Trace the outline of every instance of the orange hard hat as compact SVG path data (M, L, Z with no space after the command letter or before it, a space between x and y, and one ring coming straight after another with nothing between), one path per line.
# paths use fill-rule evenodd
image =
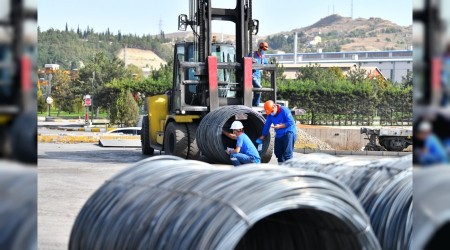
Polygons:
M273 112L274 104L275 103L271 100L269 100L265 102L264 105L264 109L267 115L268 115Z

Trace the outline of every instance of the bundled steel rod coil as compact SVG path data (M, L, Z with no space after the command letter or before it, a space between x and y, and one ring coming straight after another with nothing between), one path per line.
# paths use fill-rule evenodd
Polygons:
M373 229L383 249L409 249L411 244L412 226L412 161L411 156L396 158L383 159L371 162L366 160L356 161L354 159L342 158L318 153L305 155L288 161L283 165L304 170L312 170L330 175L345 183L356 195L370 218Z
M419 169L414 169L413 181L414 185L414 225L412 250L431 249L450 249L450 241L449 237L450 227L450 169L448 165L436 166Z
M324 174L312 172L304 172L286 168L270 167L262 167L258 164L251 164L238 168L221 168L204 163L168 156L157 156L142 161L120 173L108 181L93 194L79 213L72 230L69 249L244 249L381 249L371 228L369 219L353 193L344 184Z
M4 168L1 165L0 170L0 249L23 250L37 249L37 171L29 169L22 169L22 167L12 167Z
M223 163L232 164L229 157L224 150L228 147L235 148L236 141L230 139L222 134L223 129L231 132L229 129L232 122L236 120L235 115L243 115L247 117L245 120L241 120L244 126L244 131L254 143L257 138L261 136L265 120L261 114L245 106L235 105L231 106L224 106L207 114L200 123L196 135L197 143L202 153L211 161L217 163ZM272 135L265 138L262 151L260 152L261 162L266 163L270 161L273 153L273 144L274 140Z

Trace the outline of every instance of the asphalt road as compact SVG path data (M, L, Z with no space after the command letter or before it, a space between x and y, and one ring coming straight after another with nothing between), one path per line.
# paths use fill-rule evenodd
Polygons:
M38 147L38 241L38 249L54 250L68 249L68 245L71 229L78 213L89 197L107 180L121 170L130 166L134 163L146 158L141 152L140 148L116 148L109 147L105 148L91 143L68 144L40 143ZM380 156L344 156L356 159L371 160L381 158ZM272 156L271 164L276 164L276 158ZM301 157L302 154L295 153L293 157ZM159 155L159 150L154 152Z

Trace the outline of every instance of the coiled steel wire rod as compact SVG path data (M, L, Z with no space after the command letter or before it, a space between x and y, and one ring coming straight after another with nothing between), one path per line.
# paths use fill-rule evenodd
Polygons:
M30 250L37 249L37 171L34 169L29 169L21 167L8 167L0 166L0 249L20 250L25 249Z
M412 160L411 156L396 158L381 159L376 161L358 160L346 158L340 158L326 154L316 153L302 156L298 158L292 159L284 164L284 166L302 170L311 170L328 174L343 182L353 191L360 201L371 221L372 226L383 249L409 249L411 245L412 227L412 194L413 190L412 185Z
M272 167L263 167L259 164L251 164L238 168L223 168L196 161L185 160L171 156L157 156L142 161L111 178L92 195L80 212L73 227L68 249L259 249L381 249L371 227L369 219L353 193L342 183L327 175L310 171L306 172L286 168Z
M244 115L248 117L244 120L241 120L244 126L244 131L253 142L261 135L265 120L261 114L245 106L238 105L224 106L207 114L201 121L197 130L196 137L197 143L202 153L211 161L217 163L222 163L231 164L230 157L224 152L227 147L235 148L236 141L230 139L222 134L223 129L228 130L235 119L235 115ZM263 148L260 153L262 163L266 163L270 161L273 153L273 145L274 139L272 135L266 137L263 144Z
M450 229L450 169L448 165L445 165L420 168L414 169L413 181L414 185L414 224L412 250L431 249L450 249L449 231Z

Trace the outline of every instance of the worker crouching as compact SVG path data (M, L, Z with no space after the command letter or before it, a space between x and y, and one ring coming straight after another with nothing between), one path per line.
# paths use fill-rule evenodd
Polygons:
M243 124L239 121L234 121L229 129L233 130L233 134L226 131L222 131L224 135L233 140L237 140L235 149L230 148L225 151L230 157L231 162L234 166L238 166L243 164L254 163L259 163L261 162L259 154L256 148L248 136L244 133L243 128Z

